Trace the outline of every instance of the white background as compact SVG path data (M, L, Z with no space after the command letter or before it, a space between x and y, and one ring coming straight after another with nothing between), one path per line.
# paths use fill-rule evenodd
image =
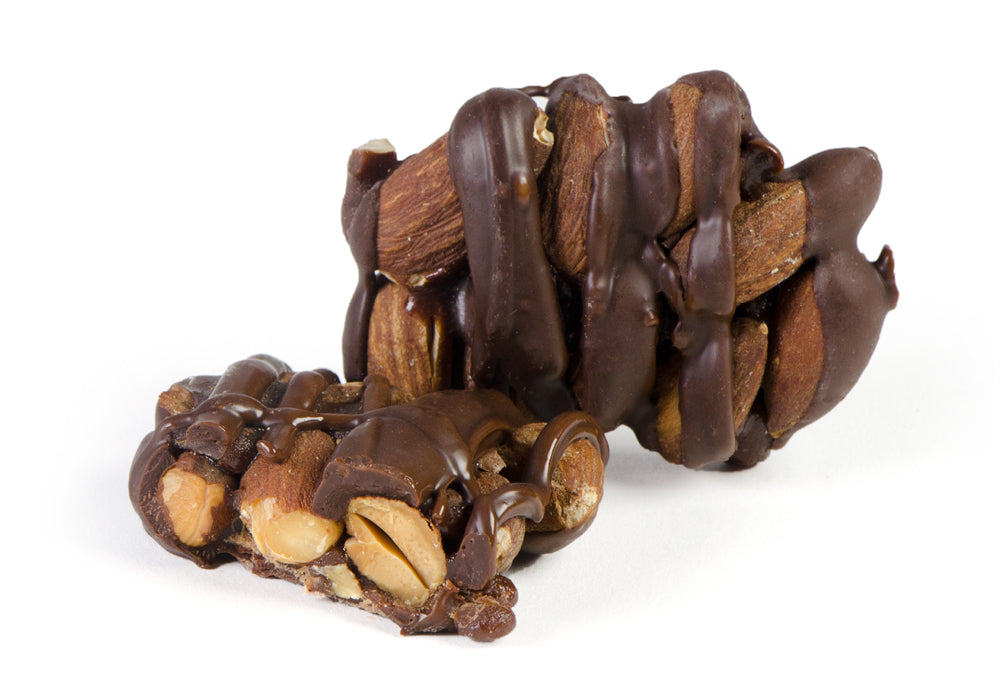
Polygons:
M997 123L995 23L970 2L916 3L888 12L878 3L717 3L706 9L626 2L443 4L192 2L13 2L0 4L0 205L3 386L2 630L10 649L0 656L0 684L68 694L93 689L142 697L372 697L379 685L401 698L508 694L522 685L531 698L645 687L669 697L995 697L999 691L997 408ZM339 226L339 205L350 148L386 136L407 156L445 132L458 106L486 87L546 83L562 75L589 71L613 93L644 100L685 73L711 68L729 71L748 93L757 123L791 163L829 147L866 145L878 152L885 171L882 199L861 235L861 247L872 259L885 241L895 250L901 299L866 374L842 405L751 472L691 473L640 449L630 434L615 432L603 511L585 539L512 574L521 594L515 633L489 646L454 637L401 638L389 622L309 596L289 583L257 579L235 564L207 572L166 553L145 535L127 499L126 478L133 450L150 428L156 393L190 374L215 373L250 353L270 352L297 368L339 367L342 318L355 275Z

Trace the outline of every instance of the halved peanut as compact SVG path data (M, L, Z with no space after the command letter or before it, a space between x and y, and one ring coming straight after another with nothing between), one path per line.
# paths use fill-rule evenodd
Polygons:
M231 477L216 467L207 459L186 452L160 478L159 497L174 534L181 543L193 547L202 547L218 538L228 527L235 515L229 502Z
M445 580L447 566L440 534L419 511L400 501L368 496L353 499L348 506L346 526L351 538L345 542L345 551L360 572L378 586L406 605L419 606L427 600L433 590Z

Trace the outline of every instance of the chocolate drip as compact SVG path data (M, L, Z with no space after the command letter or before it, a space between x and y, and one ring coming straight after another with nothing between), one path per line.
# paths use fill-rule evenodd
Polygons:
M473 98L459 110L448 135L448 162L461 205L471 284L471 328L464 331L471 340L471 372L476 384L514 392L534 413L547 418L574 407L573 397L563 382L568 362L554 281L542 248L537 185L533 169L532 143L537 109L532 99L520 91L495 89Z
M524 474L518 478L537 487L548 489L553 480L553 471L567 448L579 439L587 440L597 449L603 463L608 463L609 448L603 432L592 416L582 412L567 412L556 417L543 428L532 448ZM552 532L530 532L526 536L522 551L537 554L551 553L564 547L581 535L593 523L591 518L577 526ZM549 497L547 493L544 502L548 503Z
M576 392L582 408L593 415L604 429L627 423L648 439L655 414L651 396L655 378L656 348L660 315L657 299L658 281L645 262L664 258L656 240L674 218L679 187L676 151L672 142L673 125L667 90L660 91L645 105L610 97L592 77L584 75L558 80L550 87L547 111L552 115L552 129L559 138L558 112L563 99L578 99L601 107L607 115L607 146L594 164L591 204L587 224L587 268L582 284L583 313L580 344L581 363Z
M361 148L353 151L348 163L347 184L341 212L342 226L358 270L358 281L348 308L343 337L344 371L347 381L361 381L367 375L367 347L369 318L377 289L377 255L376 234L380 185L399 165L395 152Z
M780 168L780 156L754 125L743 93L728 75L716 71L688 76L678 81L700 91L695 126L693 193L697 230L693 237L686 288L681 288L678 275L659 242L676 218L681 187L670 89L662 90L644 105L609 96L589 75L561 79L549 86L549 112L557 116L560 101L569 95L601 106L607 114L608 147L595 162L592 200L587 233L588 268L583 283L584 314L581 347L581 372L577 393L582 407L593 414L604 429L629 424L644 445L656 450L655 409L652 398L660 320L659 295L664 294L679 319L672 338L682 355L681 374L682 449L687 466L699 466L728 457L736 449L732 409L730 322L736 305L730 217L740 197L741 173L748 177L747 189L757 191L761 180ZM558 139L558 121L551 125Z
M809 234L798 279L809 273L823 327L825 361L819 387L799 427L828 411L856 381L874 346L886 311L895 304L889 251L872 266L856 251L855 237L878 193L870 151L865 158L850 150L820 156L783 173L782 155L754 124L745 94L727 73L712 71L685 76L641 105L609 94L590 76L580 75L518 90L489 90L466 103L455 118L448 136L448 163L461 206L470 275L438 298L451 300L446 316L470 348L469 378L476 385L504 390L546 420L577 402L606 430L627 424L645 447L661 451L654 391L657 365L670 342L679 355L679 458L687 467L699 467L729 459L743 467L762 457L788 428L774 429L765 400L759 400L737 437L733 406L731 326L736 304L732 216L737 203L758 198L769 182L803 180L809 203ZM564 184L561 171L542 171L545 199L540 203L530 157L535 96L547 98L546 113L558 148L568 148L559 120L582 114L580 134L587 143L583 160L562 155L573 167ZM573 257L556 265L567 277L556 282L541 242L555 235L563 186L577 198L564 223L573 236L584 225L585 251L570 246ZM688 228L690 242L683 271L665 252ZM347 346L361 348L367 318L348 322ZM375 285L370 253L358 256L362 276ZM779 312L795 277L766 302ZM580 194L589 201L585 224L580 223ZM353 183L344 202L359 212ZM351 226L374 238L376 232L355 222ZM578 184L592 162L588 186Z
M291 370L283 363L268 356L258 355L231 365L221 377L208 398L219 406L214 410L202 412L186 429L185 442L188 449L205 455L217 461L223 467L233 471L239 471L246 466L240 458L228 458L234 446L241 437L245 422L245 410L238 410L237 406L243 398L259 400L268 388L281 374Z
M378 201L379 185L376 184L362 196L345 230L350 247L358 268L358 279L355 290L349 303L345 321L342 348L344 359L344 373L347 381L361 381L367 373L367 344L369 332L369 321L377 290L376 261L376 231L378 216Z

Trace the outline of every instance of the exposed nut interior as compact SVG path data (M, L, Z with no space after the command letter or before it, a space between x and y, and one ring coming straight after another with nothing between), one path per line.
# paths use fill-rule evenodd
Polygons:
M577 440L569 446L556 468L552 484L553 492L552 504L556 509L562 527L568 529L575 528L592 517L602 498L602 490L595 485L593 478L579 478L591 476L578 474L578 470L570 466L575 464L603 465L600 453L594 445L586 440Z
M338 540L343 531L343 523L320 517L304 510L286 511L279 507L275 498L266 498L242 505L241 515L252 535L256 546L265 557L282 563L297 564L310 562L327 552Z
M366 151L379 154L385 154L394 152L395 148L388 139L381 138L370 140L356 150Z
M346 525L350 537L344 544L345 552L361 574L406 605L417 606L427 601L431 592L446 579L446 560L439 532L419 511L402 502L385 498L365 496L353 499L348 506Z
M180 542L191 547L201 547L212 541L217 533L216 511L225 506L226 496L226 487L220 483L210 483L200 475L172 466L161 476L161 499L175 535Z
M533 127L533 135L536 140L547 146L552 146L554 143L554 135L551 131L547 129L548 116L545 112L540 110L537 115Z
M363 592L357 579L347 564L334 564L336 565L314 566L313 569L327 579L333 592L337 597L352 600L358 600L363 598Z

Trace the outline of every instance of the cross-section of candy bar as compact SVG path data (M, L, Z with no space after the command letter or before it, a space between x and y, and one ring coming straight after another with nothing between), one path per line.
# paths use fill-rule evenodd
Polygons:
M163 547L206 568L234 558L259 575L296 581L312 591L392 619L406 633L450 631L487 641L511 632L517 591L504 574L520 551L543 553L559 549L583 533L593 520L602 495L607 446L599 425L579 410L563 413L544 423L531 423L507 396L491 389L436 391L411 400L378 376L344 385L328 370L294 372L271 356L255 356L232 365L220 376L195 377L175 384L159 398L155 428L138 447L130 475L130 497L147 530Z

